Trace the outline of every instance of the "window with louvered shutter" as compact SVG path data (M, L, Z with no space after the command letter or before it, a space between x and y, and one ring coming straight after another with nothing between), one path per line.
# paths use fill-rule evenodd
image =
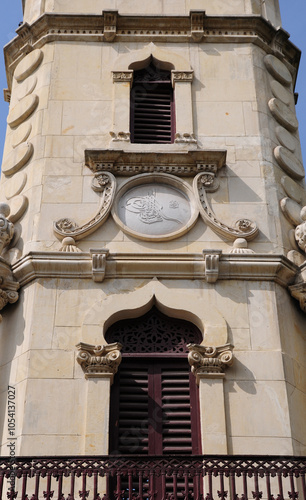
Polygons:
M173 143L175 132L174 128L175 124L174 115L174 101L173 90L171 82L171 72L156 68L152 61L147 68L138 71L134 71L133 86L131 92L131 110L130 114L131 118L131 143Z
M111 409L110 452L122 454L147 454L151 455L196 454L200 453L200 442L198 396L195 378L190 372L187 356L186 343L201 343L202 336L198 329L186 321L169 318L153 308L149 313L135 320L120 321L109 329L105 336L108 342L119 341L123 346L123 359L115 378L111 396Z

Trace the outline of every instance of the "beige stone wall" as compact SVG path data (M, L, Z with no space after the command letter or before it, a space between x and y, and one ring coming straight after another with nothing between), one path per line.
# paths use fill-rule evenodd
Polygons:
M68 0L38 0L32 1L26 0L25 5L24 20L29 23L33 22L36 18L44 12L69 13L92 14L101 14L102 10L118 10L119 14L140 14L171 15L174 11L178 15L184 15L188 14L190 10L200 10L205 11L207 15L249 15L254 14L261 15L269 20L273 25L277 26L281 25L278 0L265 0L262 2L259 0L236 0L229 2L225 0L220 0L212 2L208 0L156 0L153 2L143 2L139 0L75 0L72 5Z
M140 292L144 302L151 285L150 280L109 280L102 285L86 280L44 279L24 288L20 302L4 314L1 344L1 397L2 455L6 449L6 411L7 383L16 386L18 455L39 455L46 450L52 454L101 454L107 452L108 428L109 383L106 379L86 380L80 366L76 361L76 344L80 341L94 345L103 343L103 320L113 314L117 295L117 319L127 317L128 312L122 312L122 302L118 298L124 296L126 308L132 300L136 309L141 303L136 300ZM180 304L180 295L185 296L185 309L193 310L197 299L208 305L204 318L204 340L215 309L221 313L227 325L228 339L234 346L235 361L232 367L227 368L224 382L224 408L226 423L225 445L230 454L297 454L305 452L301 434L303 427L302 397L303 387L299 386L299 358L303 358L301 342L303 333L283 321L287 340L279 336L280 323L278 316L274 285L257 282L225 281L217 283L214 290L202 281L163 280L155 290L161 308L171 302ZM204 453L213 453L210 447L211 435L215 433L223 413L216 411L217 395L218 390L215 385L216 397L206 397L214 379L205 379L200 381L204 388L203 418L207 423L203 441ZM182 311L174 308L171 315L182 317ZM293 392L292 375L297 387ZM216 344L221 343L216 332L215 337ZM210 423L207 419L209 415L214 416ZM107 298L113 298L112 307ZM90 421L95 415L95 423Z
M155 147L112 142L110 133L113 129L113 108L120 102L121 115L129 112L129 101L124 90L124 100L114 101L115 85L112 81L112 70L120 68L122 56L125 52L125 44L87 44L63 42L47 44L42 49L44 56L42 63L28 79L38 78L34 92L40 98L36 110L25 122L33 127L28 138L34 148L32 159L23 170L27 176L27 182L22 194L29 199L29 208L20 222L24 241L19 242L19 250L24 254L30 250L59 249L60 245L53 235L53 221L63 217L72 217L80 224L85 223L96 211L99 198L90 188L92 174L84 164L84 150L93 148L106 149L115 147L129 151L155 151ZM243 216L260 223L260 234L252 244L254 251L264 252L289 246L285 232L282 236L277 229L280 212L274 189L276 174L280 183L281 172L271 157L275 137L271 124L273 119L267 106L269 95L267 71L263 67L264 51L247 45L217 44L175 46L163 43L157 46L170 58L180 56L194 71L194 80L191 86L192 108L179 101L176 106L182 106L193 124L195 136L201 149L227 149L227 165L220 172L220 189L208 196L217 215L223 222L230 225ZM221 248L225 251L231 248L199 219L194 228L189 233L175 241L167 244L169 250L198 252L205 248ZM84 252L94 245L108 245L111 251L140 251L139 243L123 234L110 217L103 227L79 245ZM9 126L4 155L4 162L13 149L12 144L20 130ZM130 60L142 58L142 47L132 42L129 46ZM14 80L10 110L18 104L17 93L26 82L19 83ZM191 149L187 143L157 148L162 151L179 151ZM13 181L11 175L2 180L2 194ZM158 251L160 244L150 243L145 247ZM273 218L270 210L273 205Z

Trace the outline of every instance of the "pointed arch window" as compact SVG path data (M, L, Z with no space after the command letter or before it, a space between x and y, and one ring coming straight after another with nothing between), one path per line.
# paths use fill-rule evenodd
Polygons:
M130 121L131 143L158 143L165 144L174 142L175 134L175 124L174 95L171 80L171 71L158 68L153 62L151 57L150 64L144 68L139 70L134 70L133 83L131 90L130 108Z
M201 332L193 325L186 321L170 318L164 315L154 307L150 312L136 320L120 321L112 326L105 335L107 342L121 342L123 359L115 379L111 396L111 412L110 453L155 455L180 454L200 454L200 438L198 396L195 378L190 372L187 356L187 343L201 343L202 337Z

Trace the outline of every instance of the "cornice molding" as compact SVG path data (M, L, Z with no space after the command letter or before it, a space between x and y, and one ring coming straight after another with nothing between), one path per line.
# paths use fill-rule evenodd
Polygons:
M123 176L133 176L142 173L164 173L173 174L179 176L188 176L195 175L201 172L211 172L215 174L226 164L226 150L192 150L188 151L150 152L144 152L116 150L89 149L85 151L85 164L95 173L100 171L104 171Z
M154 42L184 42L197 43L201 42L210 43L252 43L263 48L266 52L284 58L295 78L301 54L300 50L288 40L288 34L281 28L274 28L270 23L260 16L230 16L224 17L206 16L204 12L200 17L201 27L197 23L195 28L195 13L191 12L189 16L144 16L138 15L124 16L116 14L116 24L111 26L111 36L107 15L110 14L106 12L101 15L54 14L46 13L40 17L31 25L25 23L16 30L17 36L4 48L8 86L11 91L12 75L17 64L24 56L35 48L41 48L47 43L56 41L83 42L128 42L132 40L145 43Z
M131 279L136 278L149 279L155 277L162 279L198 279L204 281L208 278L205 265L206 257L209 253L213 254L213 250L202 253L145 253L141 254L125 253L111 253L105 254L105 260L103 270L103 279ZM21 287L36 279L47 278L94 279L92 255L96 255L99 251L95 249L92 253L34 252L29 253L12 266L12 272ZM268 281L275 282L285 287L293 284L299 268L283 255L259 254L224 254L220 252L219 257L218 280L237 280Z

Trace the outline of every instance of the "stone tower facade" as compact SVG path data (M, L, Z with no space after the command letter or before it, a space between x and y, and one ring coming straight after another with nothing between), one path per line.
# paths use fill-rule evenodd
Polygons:
M2 456L7 455L7 386L14 387L16 398L16 455L107 455L109 451L109 424L111 387L127 348L114 334L108 343L108 329L119 321L140 318L154 308L170 320L190 322L201 332L201 340L188 344L188 359L198 386L201 454L305 455L306 227L306 195L295 108L294 88L300 53L281 26L278 0L74 0L24 0L24 22L17 30L17 36L5 48L8 88L4 93L10 105L1 179L1 294L2 320L0 342ZM168 105L167 124L162 121ZM152 108L151 101L157 92L158 98Z

